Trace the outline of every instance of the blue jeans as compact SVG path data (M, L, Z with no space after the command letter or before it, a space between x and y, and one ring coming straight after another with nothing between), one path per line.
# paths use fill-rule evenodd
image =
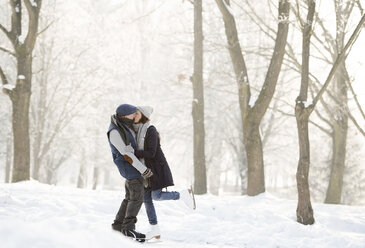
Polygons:
M155 225L158 223L155 208L153 202L153 200L159 200L157 201L166 200L176 200L180 199L180 193L175 191L169 192L164 192L160 189L152 191L152 189L150 188L145 188L144 195L144 203L149 222L151 225Z
M180 199L180 193L175 191L167 192L162 191L162 189L157 189L159 190L153 190L152 193L152 199L157 201L170 200L176 200Z

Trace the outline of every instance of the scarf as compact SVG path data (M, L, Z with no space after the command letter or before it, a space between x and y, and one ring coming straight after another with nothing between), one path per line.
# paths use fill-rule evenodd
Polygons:
M115 115L112 115L111 118L111 123L115 126L121 137L126 145L129 145L131 142L130 138L128 134L129 131L127 130L125 126L129 127L133 127L133 120L130 120L126 118L119 118Z

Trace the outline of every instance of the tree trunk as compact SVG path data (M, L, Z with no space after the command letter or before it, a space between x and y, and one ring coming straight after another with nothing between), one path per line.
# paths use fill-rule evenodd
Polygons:
M219 195L219 190L221 185L220 180L221 172L220 174L220 169L219 167L211 166L209 170L209 192L214 195Z
M17 62L17 78L14 90L5 90L5 92L11 99L13 110L12 116L14 153L12 182L16 182L30 179L30 148L29 125L29 113L32 77L32 54L38 33L38 23L42 0L25 0L23 1L28 13L28 20L26 18L22 19L22 1L18 0L14 1L9 1L12 13L11 20L11 30L9 31L0 23L0 30L3 31L13 46L15 55ZM28 30L27 34L22 34L23 19L28 21ZM1 68L3 84L8 84L7 80ZM25 37L24 42L21 36Z
M99 180L100 168L96 167L94 167L93 176L93 184L92 189L95 190L97 189L99 182Z
M51 58L47 57L47 52L52 54L53 45L53 41L51 42L51 46L46 46L45 42L42 43L42 39L41 42L39 55L41 59L41 70L39 80L37 80L37 86L35 90L33 88L33 93L37 96L32 99L33 111L31 120L33 133L32 134L32 144L33 164L32 177L36 180L40 180L40 171L43 166L43 159L47 153L43 151L47 151L50 149L45 149L46 144L45 140L47 136L45 136L46 130L46 124L48 108L47 104L48 84L47 86L48 81L49 65Z
M80 168L77 184L77 188L85 188L87 184L87 180L86 169L84 165L82 164L80 167Z
M345 68L345 63L343 62L336 76L336 95L338 102L336 105L335 116L333 125L332 142L333 146L330 177L329 184L327 190L326 196L325 203L337 204L341 203L342 190L346 156L346 150L347 138L348 126L347 101L348 103L347 92L348 89L346 81L350 79L347 76L346 78L347 72Z
M308 181L310 162L310 148L309 141L308 124L310 112L309 108L305 108L303 103L297 102L295 109L295 114L296 116L298 133L300 154L296 176L297 181L298 199L297 212L296 210L297 218L298 222L306 225L314 223L313 210L311 205L309 185Z
M85 163L81 162L80 165L79 176L78 174L77 188L85 188L87 185L87 172L86 168ZM81 161L86 161L85 158L85 149L83 148L81 152Z
M244 138L247 157L248 170L247 173L248 176L247 181L247 193L249 196L253 196L263 192L265 192L265 183L264 170L263 153L261 139L259 131L259 124L247 124L244 130Z
M39 148L37 147L33 147L33 163L32 178L39 181L40 179L40 168L41 166L40 159L37 157L39 153Z
M222 14L224 22L229 51L237 81L238 88L239 102L241 113L241 119L243 128L244 142L247 157L248 177L247 193L252 197L265 191L264 168L262 144L261 138L259 132L259 127L262 119L269 105L274 94L285 51L289 24L288 20L290 7L289 0L280 0L278 11L278 27L274 50L263 86L258 97L253 107L249 104L251 96L247 69L238 37L235 19L230 10L229 2L222 0L215 0Z
M203 194L207 193L207 180L205 158L205 138L204 115L204 99L203 76L203 41L202 18L202 0L195 0L194 3L194 72L191 78L193 86L193 94L192 111L194 135L194 190L196 194Z
M348 94L347 96L348 89L347 85L350 81L346 68L345 58L340 65L335 77L335 81L336 83L334 87L335 96L338 101L335 105L335 118L333 118L333 125L332 141L333 147L330 178L326 196L325 203L340 204L342 192L343 178L345 167L348 126ZM344 10L339 2L335 3L336 9L336 42L337 46L335 50L337 54L342 51L344 47L345 29L348 17L350 16L351 11L343 13Z
M342 189L344 172L345 168L346 149L347 131L347 126L338 125L337 122L334 127L332 139L333 143L333 152L332 157L330 178L328 187L326 195L325 203L340 204L341 202ZM347 120L342 120L343 124L346 125L348 118L343 118Z
M247 182L248 178L247 165L247 158L245 148L243 144L242 143L242 147L238 147L237 151L236 151L238 159L237 158L239 175L240 183L240 191L241 195L246 195L247 193Z
M11 98L13 107L12 122L13 126L14 146L13 153L14 151L13 169L12 182L16 182L30 179L30 147L29 124L29 113L31 89L31 59L26 59L27 55L23 55L21 58L18 58L18 80L16 88L14 90Z
M6 156L6 160L5 177L5 183L9 183L11 182L10 178L11 172L11 164L13 152L12 151L12 140L9 134L7 139Z
M310 41L312 30L312 26L315 10L315 0L309 0L308 5L308 11L307 18L303 24L302 58L302 65L301 82L300 93L296 100L295 111L297 125L299 144L299 149L300 153L296 177L297 178L298 200L297 210L296 213L298 222L306 225L314 223L313 210L311 205L309 185L308 181L310 162L310 149L308 127L310 113L313 111L313 104L306 106L309 81L309 68L310 46Z
M341 64L350 47L353 45L362 29L365 22L365 15L363 15L348 41L337 57L333 65L325 82L322 87L314 98L313 103L306 107L305 105L307 98L309 71L310 39L312 29L313 17L315 10L315 0L310 0L307 19L305 23L303 23L303 40L302 63L302 77L300 93L296 101L295 111L296 115L300 149L300 156L298 165L297 176L298 197L297 218L298 222L305 224L310 224L314 223L313 211L310 202L308 179L310 159L308 131L308 121L311 113L327 88L338 68Z
M46 158L46 164L48 164L44 167L45 171L45 176L44 183L51 185L52 185L54 178L54 171L51 165L53 161L52 162L52 158L48 158L50 157Z

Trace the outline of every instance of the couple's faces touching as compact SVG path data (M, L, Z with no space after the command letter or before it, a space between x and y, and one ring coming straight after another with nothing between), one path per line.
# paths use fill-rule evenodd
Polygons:
M126 115L123 117L131 120L135 120L136 113L132 113L134 114Z
M141 120L142 116L142 115L140 111L141 110L137 110L136 114L135 112L134 123L137 123Z
M138 111L134 113L129 115L123 116L126 118L132 120L134 120L134 123L138 123L140 120L142 116L141 112L138 110L136 110Z

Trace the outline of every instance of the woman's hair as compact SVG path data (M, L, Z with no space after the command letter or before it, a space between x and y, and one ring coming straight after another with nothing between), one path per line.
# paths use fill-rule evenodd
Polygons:
M148 119L150 118L148 118L144 115L143 114L141 111L141 120L140 118L139 123L145 124L146 123L151 120Z

